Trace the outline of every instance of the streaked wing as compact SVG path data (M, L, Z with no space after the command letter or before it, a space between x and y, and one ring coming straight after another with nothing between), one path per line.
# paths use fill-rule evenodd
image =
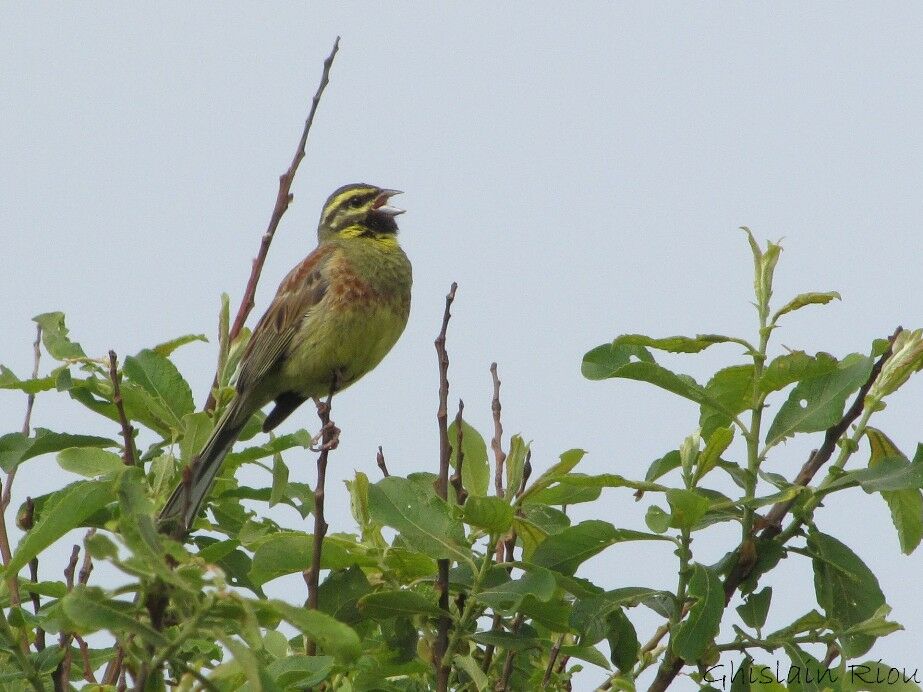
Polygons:
M277 364L297 331L302 319L313 306L320 302L326 292L328 284L324 270L333 248L328 245L318 247L291 271L282 281L276 295L267 310L254 329L250 341L242 358L237 381L237 392L244 392L268 374Z

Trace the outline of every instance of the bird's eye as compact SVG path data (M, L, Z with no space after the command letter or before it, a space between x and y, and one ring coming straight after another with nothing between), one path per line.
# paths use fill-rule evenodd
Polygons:
M349 206L353 208L357 208L362 207L364 203L363 199L358 197L353 197L349 202Z

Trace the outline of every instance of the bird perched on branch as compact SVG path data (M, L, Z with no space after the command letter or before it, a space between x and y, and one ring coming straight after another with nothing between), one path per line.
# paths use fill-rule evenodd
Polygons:
M353 183L337 189L324 204L318 227L318 247L285 276L272 302L256 326L241 359L236 382L236 395L219 419L208 441L194 458L183 482L176 488L160 514L160 526L176 535L184 535L191 527L224 460L249 418L268 403L275 404L263 423L263 432L271 431L307 399L318 399L352 384L374 368L392 348L405 328L410 308L412 276L411 264L398 243L396 216L404 212L388 203L400 191Z

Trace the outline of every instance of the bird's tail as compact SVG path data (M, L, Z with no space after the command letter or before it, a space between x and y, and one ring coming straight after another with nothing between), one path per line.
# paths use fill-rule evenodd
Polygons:
M159 514L158 522L162 529L174 535L185 535L190 529L222 465L223 461L237 439L242 429L249 419L252 411L239 396L233 400L219 420L209 438L200 451L193 459L188 474L175 489Z

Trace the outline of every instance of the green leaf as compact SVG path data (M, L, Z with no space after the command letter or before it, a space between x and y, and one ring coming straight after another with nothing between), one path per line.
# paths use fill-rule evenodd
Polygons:
M82 525L86 519L113 500L114 496L113 484L111 480L105 481L81 481L68 485L51 495L43 508L35 525L21 540L6 569L6 574L15 574L33 558L67 532Z
M13 372L3 365L0 365L0 389L13 389L21 391L27 394L36 394L43 391L47 391L56 388L57 375L52 374L45 377L25 380L20 380Z
M77 632L84 635L106 629L120 636L131 633L139 637L149 644L159 647L167 646L168 642L164 636L143 622L136 611L136 607L133 603L106 598L102 590L98 588L78 585L61 600L63 610Z
M540 601L545 602L549 601L555 593L556 582L554 577L550 571L532 565L525 574L518 579L507 581L492 587L487 588L479 593L473 595L477 600L502 614L513 614L519 609L524 598L530 595Z
M718 631L725 604L724 592L720 578L715 571L696 563L692 567L692 575L689 581L688 593L695 601L686 617L675 629L670 641L670 645L674 653L688 663L696 663L713 643Z
M478 692L485 692L488 688L489 682L486 674L482 671L479 663L469 655L463 656L459 654L455 654L453 658L454 664L468 675Z
M876 637L886 636L894 632L905 629L899 623L887 620L887 616L890 614L892 609L887 605L881 605L870 618L848 628L844 633L851 634L866 634Z
M522 502L526 502L534 494L548 487L553 483L560 480L568 475L584 457L586 453L583 449L571 449L561 454L558 462L552 466L531 483L522 496Z
M533 635L522 633L513 633L499 630L497 631L491 631L477 632L470 635L470 639L480 644L491 645L503 648L509 651L521 652L529 649L542 647L539 639Z
M815 530L808 534L808 548L813 555L814 579L817 601L829 618L844 628L860 623L873 616L880 607L885 604L885 598L874 574L850 548L835 538ZM840 641L844 656L853 657L867 653L876 637L864 634L842 635Z
M446 502L436 497L431 488L427 490L423 484L415 483L410 479L390 476L369 487L369 511L374 522L396 529L408 545L435 558L451 559L465 564L473 564L470 551L466 543L461 523L453 519Z
M254 692L282 692L264 666L262 661L251 647L232 637L222 637L220 641L231 653L235 662L240 668L246 678L246 687Z
M245 448L239 451L228 454L226 458L226 464L231 468L236 468L246 463L262 459L294 448L309 449L311 442L311 436L308 431L302 429L290 434L281 435L270 438L266 443Z
M608 343L599 346L586 353L582 363L582 374L589 380L600 380L612 378L617 370L635 359L640 361L653 362L653 357L646 348L627 345L618 345L614 343Z
M367 594L360 599L358 603L359 609L364 616L376 619L405 616L422 615L437 618L444 614L437 604L421 594L410 590L392 590L390 591L379 591Z
M699 425L701 429L701 435L707 439L717 427L728 427L736 415L746 410L752 405L754 372L754 365L733 365L716 372L705 386L705 390L708 400L701 403Z
M139 385L161 405L172 413L174 422L178 425L185 414L194 412L194 403L190 387L172 362L167 358L146 348L137 354L126 358L122 370L128 379Z
M810 356L800 350L776 357L765 367L759 382L759 390L765 394L780 390L793 383L831 373L837 368L838 361L829 354L821 352L814 356Z
M525 462L530 452L530 443L525 443L521 435L516 434L511 437L509 451L504 463L505 468L506 482L505 496L508 501L511 501L520 488L522 481L524 470Z
M360 655L362 650L360 638L352 628L336 620L323 612L290 605L281 601L271 599L263 602L281 617L303 633L317 642L320 649L342 661L352 661Z
M772 594L772 587L766 587L760 591L749 594L744 603L736 608L737 611L744 623L750 627L760 629L764 626L770 605Z
M57 452L72 447L93 447L98 448L117 447L118 443L108 438L86 435L79 435L67 433L59 433L42 428L36 428L33 437L28 437L20 433L12 433L0 436L0 468L7 472L11 471L24 461L49 453Z
M882 490L881 495L888 505L891 512L893 522L898 533L901 549L904 554L911 554L920 543L923 536L923 496L919 488L923 483L923 474L920 475L921 484L914 487L908 487L892 491ZM878 466L887 459L894 458L899 460L899 466L903 467L899 472L912 465L892 441L882 431L868 426L865 433L871 448L869 468ZM913 466L923 470L923 464L914 459Z
M532 557L533 563L567 575L573 575L581 563L615 543L638 540L672 540L664 537L642 532L624 529L617 529L609 523L601 520L589 520L566 528L556 534L549 535L536 549Z
M662 457L652 462L645 476L646 481L651 482L656 480L671 471L677 468L681 465L681 459L679 451L674 449L669 452Z
M190 334L178 337L159 344L151 350L159 356L168 357L178 348L189 343L198 341L207 343L209 339L203 334Z
M331 656L318 656L292 655L274 661L266 667L266 671L275 681L280 686L286 689L304 689L314 687L324 681L333 669L335 659Z
M799 432L812 432L824 430L832 426L842 417L847 397L854 392L867 380L873 364L871 359L860 354L852 354L841 361L834 372L803 380L794 388L774 419L766 436L767 445L773 445Z
M86 358L85 353L79 344L70 340L68 336L69 332L65 325L64 312L50 312L38 315L32 318L42 329L42 342L47 352L55 359L60 361L71 358Z
M672 521L672 516L657 505L651 505L648 509L645 515L645 522L650 530L658 534L663 534L670 528Z
M666 497L671 509L672 518L670 526L681 529L691 530L707 512L709 507L709 500L694 490L678 489L671 489L666 492Z
M283 460L281 454L273 454L272 478L272 482L269 503L270 507L282 501L285 497L285 493L288 486L289 470Z
M490 473L487 460L488 456L485 441L478 431L463 420L462 425L462 448L463 454L462 477L462 484L471 496L484 496L488 492ZM448 427L448 437L451 447L450 463L453 468L457 468L457 427L454 420Z
M623 587L611 591L579 597L573 605L569 615L569 624L580 637L582 643L595 644L608 636L611 626L609 618L611 613L643 603L647 605L663 599L675 600L672 594L660 590L643 587Z
M808 632L829 629L830 625L829 620L816 610L812 610L796 619L793 623L767 636L766 640L787 639Z
M560 478L558 485L539 493L531 499L535 501L547 502L547 491L560 487L599 489L606 488L628 488L640 491L663 492L668 491L667 487L659 484L645 481L633 481L617 474L606 473L595 475L573 474ZM583 501L589 501L596 498L591 498ZM549 504L562 504L557 502Z
M562 645L560 648L560 655L585 661L606 670L611 670L609 663L604 654L593 646L573 645Z
M704 449L699 456L694 478L694 483L698 483L704 476L718 464L721 456L730 445L733 440L734 432L733 428L723 427L718 427L710 435Z
M704 334L693 337L678 336L659 338L653 338L645 335L635 334L620 335L614 340L613 345L629 345L647 347L674 353L697 353L713 345L718 344L739 341L730 337L712 334Z
M63 450L57 454L57 460L60 467L65 470L89 478L103 476L120 471L125 465L123 459L118 455L103 449L88 447L72 447Z
M830 292L811 292L799 294L778 310L771 319L771 323L776 323L781 316L797 310L808 305L823 305L835 300L841 300L841 296L838 292L832 291Z
M195 455L201 451L213 431L214 423L211 416L205 412L198 412L185 415L182 420L183 435L179 442L180 452L180 458L183 464L189 464Z
M261 585L271 580L287 574L297 573L309 568L312 557L313 535L294 531L280 531L261 542L254 552L250 578L256 585ZM371 566L377 563L375 559L367 556L365 547L341 537L331 535L324 538L320 569L344 569L353 565L362 565Z
M640 644L634 627L622 609L616 609L608 614L607 621L608 627L606 636L610 649L610 660L621 671L630 671L639 658Z
M482 528L493 534L504 533L510 528L514 514L513 507L503 498L484 496L470 496L466 502L462 511L465 523Z

